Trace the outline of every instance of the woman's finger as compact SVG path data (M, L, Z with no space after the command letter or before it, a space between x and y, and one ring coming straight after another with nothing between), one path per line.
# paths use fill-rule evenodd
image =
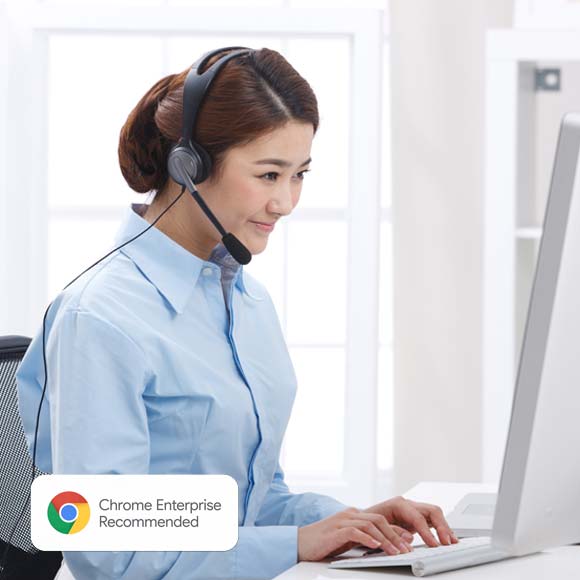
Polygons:
M429 525L424 515L410 502L406 502L400 506L400 510L397 519L401 519L406 524L411 524L427 545L431 547L439 546L440 544L431 532Z
M417 503L415 506L418 510L426 519L429 524L436 529L437 533L442 544L446 544L457 543L458 541L454 533L449 526L440 507L434 505Z
M379 528L371 521L364 519L360 520L352 520L348 522L347 527L355 527L379 542L380 543L373 548L378 548L379 547L389 555L396 555L403 552L405 553L410 551L405 545L399 546L393 543L390 538L386 537L380 528Z
M381 542L377 540L371 535L368 534L353 526L349 526L341 529L336 532L335 533L336 542L337 546L347 544L351 542L365 546L371 549L375 549L381 546Z
M373 523L386 539L401 552L406 553L412 550L408 542L392 527L383 515L371 513L360 513L355 515L354 518L368 520Z
M412 533L403 527L402 527L398 525L390 524L392 529L406 542L411 543L413 539L413 533Z

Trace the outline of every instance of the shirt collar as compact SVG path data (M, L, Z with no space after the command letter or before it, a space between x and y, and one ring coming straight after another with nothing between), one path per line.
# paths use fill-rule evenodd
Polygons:
M194 255L157 228L153 226L144 234L119 250L128 256L166 299L177 313L182 313L200 276L201 268L217 264L221 269L228 268L234 270L235 283L242 293L256 300L262 300L259 290L244 271L242 266L235 261L221 242L214 247L208 260L204 260ZM138 235L151 225L142 216L148 205L134 203L128 209L115 238L115 247Z

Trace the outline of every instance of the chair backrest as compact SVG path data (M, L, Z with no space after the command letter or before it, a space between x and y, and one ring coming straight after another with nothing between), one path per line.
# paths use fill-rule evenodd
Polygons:
M32 462L27 446L18 408L16 381L15 375L19 364L30 343L30 338L21 336L0 336L0 563L11 534L22 509L27 503L30 488L32 469ZM0 572L2 580L22 578L53 579L60 565L62 552L40 552L32 543L30 535L30 503L12 535L4 570ZM36 470L37 475L43 474L40 470Z

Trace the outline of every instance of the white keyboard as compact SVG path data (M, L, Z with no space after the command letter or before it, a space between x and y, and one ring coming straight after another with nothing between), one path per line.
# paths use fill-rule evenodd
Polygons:
M423 545L414 548L412 552L402 554L393 556L388 555L383 552L375 554L370 554L359 559L381 558L386 561L410 562L418 559L427 558L442 554L455 553L481 546L490 546L490 537L474 537L461 539L457 544L445 545L434 547L430 547Z
M432 547L423 546L415 547L412 552L393 556L387 555L383 552L377 553L371 553L361 557L339 559L331 562L330 568L343 568L411 566L413 574L417 576L424 576L436 573L490 562L508 558L508 554L497 549L492 546L490 537L475 537L462 539L456 544Z

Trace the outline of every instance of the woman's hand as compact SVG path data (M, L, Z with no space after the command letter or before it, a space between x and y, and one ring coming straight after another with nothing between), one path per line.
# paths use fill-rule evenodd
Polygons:
M298 529L298 561L316 561L339 554L357 545L362 545L372 549L381 548L388 554L393 555L411 551L412 534L401 527L390 524L384 515L360 510L353 508L349 508L332 516Z
M411 501L399 496L366 509L364 513L378 514L384 516L391 525L396 525L412 533L418 533L428 546L434 547L440 544L431 532L429 528L435 528L441 544L447 545L459 542L457 538L445 519L443 512L438 506Z

